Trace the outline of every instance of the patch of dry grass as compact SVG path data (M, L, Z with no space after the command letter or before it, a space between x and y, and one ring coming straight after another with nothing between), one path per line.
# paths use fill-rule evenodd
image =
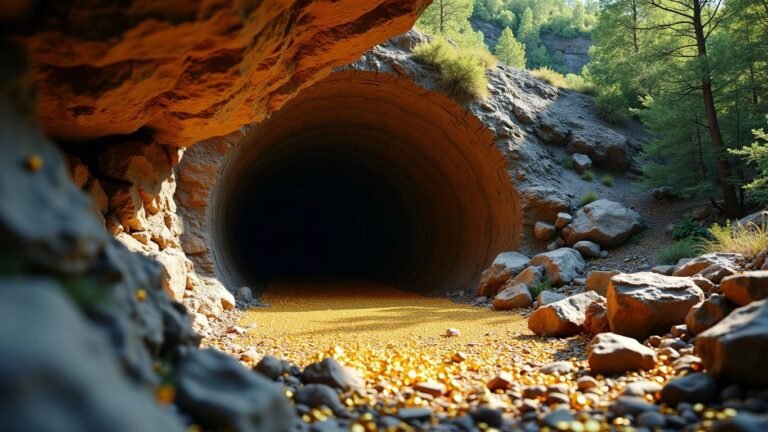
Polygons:
M716 252L729 252L741 254L749 258L753 258L762 251L768 249L768 226L751 223L744 225L737 224L735 227L729 220L724 226L717 224L713 224L708 230L713 239L704 242L704 250L709 253Z

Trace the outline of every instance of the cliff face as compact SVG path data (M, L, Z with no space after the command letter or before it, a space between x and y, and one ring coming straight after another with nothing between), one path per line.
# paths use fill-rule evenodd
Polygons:
M44 131L53 138L80 141L147 130L163 145L186 147L200 140L233 132L243 125L259 121L282 105L300 90L328 73L332 67L353 61L368 48L394 35L407 31L428 2L424 0L328 1L252 1L200 0L184 2L133 1L123 2L73 0L38 6L29 20L35 23L23 38L32 66L34 80L39 92L38 110Z

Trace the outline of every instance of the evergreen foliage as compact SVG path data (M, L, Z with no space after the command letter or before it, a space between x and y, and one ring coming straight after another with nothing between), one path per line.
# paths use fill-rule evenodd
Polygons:
M495 54L500 61L510 66L522 69L525 68L526 62L525 49L525 45L516 40L512 31L508 26L502 33L497 43L495 50Z

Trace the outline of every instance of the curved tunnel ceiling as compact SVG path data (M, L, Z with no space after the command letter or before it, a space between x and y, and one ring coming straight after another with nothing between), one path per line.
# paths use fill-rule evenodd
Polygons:
M429 92L405 79L369 72L347 71L336 73L303 92L265 122L253 128L225 164L222 177L218 180L209 216L218 275L232 286L260 286L272 279L295 278L347 278L373 280L424 292L434 292L471 287L498 252L518 247L521 221L517 195L507 174L504 159L493 143L493 136L476 117L441 94Z

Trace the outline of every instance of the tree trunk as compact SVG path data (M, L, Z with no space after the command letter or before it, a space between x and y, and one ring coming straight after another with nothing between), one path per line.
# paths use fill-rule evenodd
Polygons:
M638 30L638 17L637 4L637 0L631 0L632 12L632 21L633 19L632 27L632 31L633 45L635 54L639 54Z
M738 218L741 212L735 188L729 181L731 174L731 166L724 153L725 147L719 123L712 87L711 74L707 60L706 38L704 32L701 13L702 9L701 0L693 0L693 22L699 58L702 62L701 85L704 105L712 143L715 148L719 180L723 192L725 215L729 218Z

